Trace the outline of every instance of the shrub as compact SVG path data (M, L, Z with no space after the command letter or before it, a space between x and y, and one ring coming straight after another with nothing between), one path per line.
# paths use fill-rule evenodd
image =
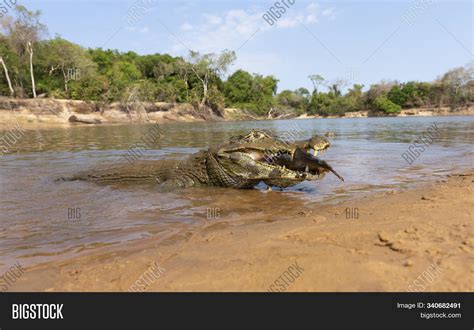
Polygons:
M398 105L391 101L385 97L381 96L380 96L375 99L374 104L375 108L379 111L389 114L400 113L401 111L401 106Z
M211 86L211 87L208 94L208 100L207 102L209 106L213 111L216 115L223 116L223 111L225 107L225 98L223 94L214 86Z

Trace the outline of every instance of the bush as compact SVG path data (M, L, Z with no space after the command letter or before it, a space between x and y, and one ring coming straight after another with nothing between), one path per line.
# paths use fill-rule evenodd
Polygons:
M225 105L225 99L224 95L214 86L211 86L211 87L208 94L208 100L207 102L209 106L213 111L216 115L223 116Z
M157 85L152 82L153 81L147 80L141 80L134 84L130 90L127 92L134 92L134 99L137 100L144 102L154 102L156 101L157 89Z
M330 115L329 109L330 107L334 102L335 96L331 93L317 93L317 92L312 95L308 110L308 113L313 115L317 115L326 116Z
M400 106L404 106L408 99L409 95L406 95L402 89L399 85L394 85L388 94L388 99L392 102Z
M383 112L387 114L391 114L400 113L401 111L401 106L398 105L391 101L385 97L380 96L375 99L374 104L375 108L379 111Z
M277 95L277 105L281 108L287 110L295 111L296 113L301 114L305 112L308 106L309 101L306 97L298 93L298 91L294 92L292 91L286 90Z
M105 101L107 98L109 87L109 81L105 76L97 75L95 76L91 76L85 77L78 81L71 81L69 84L69 88L70 98L74 100L86 100L101 101Z

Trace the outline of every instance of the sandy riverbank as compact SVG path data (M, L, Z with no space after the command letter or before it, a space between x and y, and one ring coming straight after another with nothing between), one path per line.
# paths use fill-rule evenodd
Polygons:
M21 279L8 291L127 291L143 274L159 265L159 274L145 290L151 291L267 291L283 273L296 262L300 270L294 282L284 286L286 291L405 291L409 289L424 291L474 291L474 234L473 227L474 205L474 174L456 175L425 187L373 196L335 206L325 206L315 203L299 209L289 209L287 214L256 214L252 218L235 221L212 221L195 231L182 234L166 242L150 238L110 248L97 249L86 255L59 262L52 262L27 269ZM345 208L358 208L358 219L346 219ZM434 268L429 278L422 273Z
M125 104L117 103L107 104L85 101L46 99L11 99L0 96L0 128L7 128L18 123L23 128L37 129L43 127L72 127L80 125L110 125L140 123L200 122L205 121L235 121L281 119L313 119L324 118L320 116L303 115L298 117L292 115L276 118L269 118L265 117L257 118L240 109L224 109L219 115L209 108L196 111L191 104L152 103L131 103ZM398 116L404 117L411 116L447 116L474 115L474 107L470 106L453 112L449 108L433 109L411 109L403 110ZM349 112L341 117L324 117L327 118L362 118L383 116L383 114L365 111Z
M467 116L474 115L474 106L469 106L455 111L451 111L448 107L438 108L421 108L405 109L401 111L398 115L391 117L423 117L446 116ZM357 118L380 117L387 117L382 113L378 112L378 113L367 111L358 111L356 112L346 112L344 116L340 117L338 116L334 116L324 117L316 115L309 115L305 114L298 117L297 119L308 119L331 118Z
M113 125L122 124L145 123L190 122L221 120L210 109L206 108L198 112L189 104L175 104L159 102L155 103L117 103L105 104L96 102L69 100L45 99L18 99L0 98L0 126L10 126L15 123L27 128L48 127L71 127L81 125Z

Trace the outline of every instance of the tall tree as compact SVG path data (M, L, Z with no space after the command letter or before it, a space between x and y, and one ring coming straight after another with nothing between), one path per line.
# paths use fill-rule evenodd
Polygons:
M1 63L4 70L4 71L7 81L11 94L12 98L14 95L14 90L12 86L11 81L7 67L2 56L0 56L0 63Z
M37 97L36 92L36 87L34 75L33 59L34 53L33 46L30 40L27 43L27 51L29 55L30 72L31 78L32 87L33 97L35 98Z
M252 90L254 77L249 73L242 70L238 70L230 76L227 80L224 85L225 96L227 97L227 105L241 104L250 102L252 98Z
M236 60L236 55L234 51L225 50L220 55L212 54L206 54L202 55L198 52L190 51L190 56L191 69L202 84L202 98L199 107L203 107L207 103L208 97L209 86L211 79L218 77L227 72L228 68Z
M7 81L11 96L13 97L14 95L14 89L13 89L9 73L7 66L4 59L4 54L8 52L8 51L5 44L0 43L0 62L4 70L4 73ZM0 40L0 41L4 41L2 40Z
M190 86L189 81L189 75L190 65L186 61L181 58L177 58L176 65L179 76L182 80L183 81L186 93L186 98L184 99L188 100L189 98L189 90Z
M35 45L46 31L46 26L38 22L42 12L38 11L30 11L23 6L17 5L15 8L16 18L6 17L6 19L2 20L2 27L5 31L11 47L20 57L27 58L29 65L33 97L36 98L36 87L33 62Z
M325 83L325 79L321 75L315 74L317 75L310 75L308 78L312 81L313 85L313 93L317 93L319 90L319 86Z
M61 75L64 82L64 88L65 92L68 92L68 85L71 80L76 80L80 79L80 76L87 76L96 72L97 70L97 65L90 58L86 51L80 46L58 37L56 37L43 43L38 56L40 59L42 65L48 67L50 77L57 73Z
M345 87L347 87L348 83L349 82L345 79L339 78L327 83L327 87L331 93L332 92L336 97L338 97L342 96L342 92Z

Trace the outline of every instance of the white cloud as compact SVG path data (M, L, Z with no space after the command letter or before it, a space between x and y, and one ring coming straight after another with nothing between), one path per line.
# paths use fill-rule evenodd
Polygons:
M314 3L312 3L308 5L306 9L309 11L313 11L311 12L319 10L320 6L321 5Z
M276 27L281 28L291 28L296 27L299 23L297 19L298 18L282 18L276 23ZM299 19L304 18L300 16Z
M334 8L329 8L322 11L322 16L326 17L332 20L333 19L336 17L336 12Z
M183 31L191 31L193 28L193 26L187 22L185 22L185 23L181 25L180 29Z
M218 16L214 15L207 14L203 14L203 16L207 22L209 24L214 25L221 24L222 22L222 18Z
M311 14L306 17L306 23L311 24L317 23L318 21L317 15L313 14Z
M301 22L310 25L318 23L320 16L331 16L332 19L335 15L335 11L334 8L330 8L322 10L320 5L316 3L310 3L305 9L304 11L295 11L291 14L284 14L283 18L280 18L275 25L279 28L293 28L298 26Z
M185 52L187 47L202 52L219 52L225 49L237 49L250 39L258 31L256 38L261 34L279 29L290 29L299 27L301 22L307 25L313 25L319 23L323 17L328 18L332 17L336 14L334 8L322 8L322 6L316 3L312 3L299 10L296 5L283 14L281 18L272 25L268 24L262 17L268 9L267 7L261 7L253 6L247 9L235 9L229 10L219 13L204 13L200 15L200 19L191 26L187 21L181 25L181 30L188 32L180 36L182 43L176 39L171 51L178 52Z
M145 34L151 31L150 30L148 27L139 28L137 27L126 27L126 30L129 31L133 32L137 32Z

